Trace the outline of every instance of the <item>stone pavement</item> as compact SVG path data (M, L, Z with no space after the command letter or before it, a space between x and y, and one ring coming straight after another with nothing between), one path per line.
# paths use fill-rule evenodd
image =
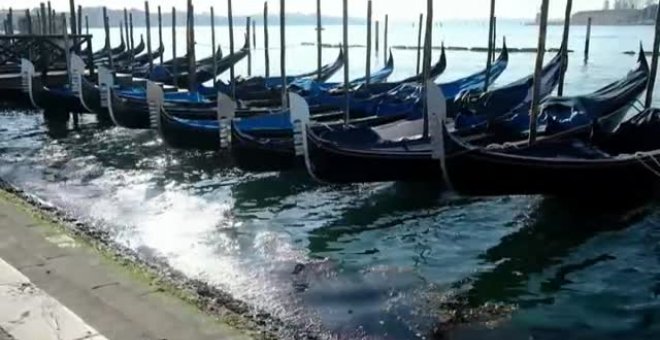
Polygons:
M171 296L129 274L126 270L43 222L33 217L21 205L6 199L0 191L0 282L0 300L0 340L10 339L1 329L17 340L41 340L56 339L63 340L86 339L102 340L163 339L171 340L244 339L246 335L210 317L179 299Z

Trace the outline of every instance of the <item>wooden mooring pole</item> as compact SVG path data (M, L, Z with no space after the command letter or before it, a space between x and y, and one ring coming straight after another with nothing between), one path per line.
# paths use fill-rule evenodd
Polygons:
M269 45L269 41L268 18L268 3L266 0L264 3L264 46L265 68L265 77L268 78L270 77L270 68Z
M30 12L27 8L25 11L25 16L27 23L27 34L32 35L33 33L32 21L31 17ZM30 55L30 59L32 59L31 57Z
M497 48L497 16L494 16L493 19L493 29L492 44L492 48L493 52L491 56L491 61L494 63L496 59L496 54L495 52Z
M7 17L8 29L8 33L11 35L15 34L14 33L14 25L13 14L13 10L10 6Z
M343 16L342 21L343 27L344 67L344 102L344 122L345 126L348 126L350 119L350 105L349 82L350 82L349 75L350 75L349 68L349 57L348 26L348 0L343 0Z
M77 27L76 20L77 20L76 9L75 0L71 0L69 1L70 13L70 30L71 34L75 36L77 31ZM77 44L77 38L74 38L73 41L76 46Z
M388 36L389 20L389 16L387 15L385 15L385 19L384 36L384 63L388 62L387 61L388 45Z
M85 31L88 36L89 34L89 18L86 14L85 16Z
M658 59L660 51L660 3L656 15L655 34L654 41L652 58L651 69L651 73L648 80L645 102L645 108L649 108L652 106L655 83L657 75L658 65Z
M248 52L247 59L248 65L247 74L248 72L248 77L252 75L252 61L251 40L251 17L247 17L246 20L246 33L247 45L250 50Z
M82 35L82 11L82 6L80 5L78 5L77 14L77 33L78 35Z
M495 0L491 0L490 4L490 8L488 42L488 50L486 71L484 87L484 92L488 91L490 83L490 73L492 65L492 57L494 53L494 45L493 38L494 28L495 6Z
M420 13L419 18L418 36L417 55L416 74L420 74L421 58L422 46L422 37L423 17L423 13Z
M36 20L34 23L34 29L36 34L38 35L42 35L43 33L41 27L41 17L39 9L37 7L36 16Z
M107 56L109 60L109 64L111 69L114 69L114 59L112 55L110 44L110 36L109 19L107 15L107 8L103 7L104 28L105 30L105 49Z
M256 29L256 19L252 20L252 39L253 49L256 50L257 46Z
M172 56L173 60L172 64L173 74L178 74L178 66L176 48L177 47L176 42L177 42L176 37L176 11L175 7L172 7L172 19L171 17L172 23ZM174 86L178 88L178 78L174 76Z
M41 29L41 35L45 35L49 34L48 27L48 16L46 12L46 10L45 3L40 3L40 8L41 12L40 19L41 25L40 23Z
M150 2L146 1L144 2L145 8L146 32L147 40L147 54L149 61L148 63L149 67L149 72L150 74L153 69L152 47L151 42L151 31L150 18L149 3Z
M162 47L163 49L163 36L162 15L162 10L160 4L157 8L158 12L158 24L159 44L159 52ZM159 64L162 65L164 61L163 54L164 53L160 53L159 58Z
M321 4L321 0L316 1L317 6L316 19L316 27L317 49L317 79L321 79L322 61L322 25Z
M564 20L564 24L561 49L562 48L561 56L562 60L562 68L560 74L558 88L558 96L563 96L564 91L565 79L565 75L568 63L568 46L570 26L572 9L572 0L567 0L565 15Z
M123 27L124 26L122 21L120 21L119 24L120 41L120 45L125 45L128 41L129 40L125 40L124 36L124 32ZM126 36L127 38L127 35Z
M288 108L287 84L286 73L286 19L285 4L285 0L280 0L280 42L281 46L280 51L280 70L282 85L281 93L282 99L282 107Z
M47 24L48 26L47 34L53 34L53 12L50 1L48 1L47 4L47 8L48 12L47 16L48 20Z
M584 64L588 63L589 59L590 47L590 39L591 33L592 19L590 16L588 19L587 26L587 30L585 43L584 56Z
M129 60L131 65L133 64L134 54L131 44L129 29L129 22L128 13L126 8L124 8L123 11L125 30L126 38L127 48L129 52Z
M217 77L214 76L217 72L217 59L216 52L217 54L216 41L215 22L215 18L214 7L212 6L210 7L210 11L211 19L210 17L211 25L211 44L212 48L213 68L213 75L214 73L213 82L213 87L216 88L217 82Z
M228 12L229 36L230 50L230 54L234 54L234 38L233 15L233 11L232 0L227 0ZM235 68L233 63L230 68L230 86L231 96L234 100L236 98L235 93Z
M131 11L129 14L129 20L130 40L130 48L132 52L131 55L131 61L133 61L135 57L135 46L134 42L135 42L134 38L134 34L133 15Z
M195 34L194 29L195 25L194 16L194 7L192 3L192 0L188 0L188 24L189 28L188 33L188 78L189 76L188 85L188 90L193 93L196 89L196 64L195 41Z
M379 42L380 36L379 34L380 24L379 20L376 20L375 23L375 50L374 52L376 56L377 59L379 55Z
M426 29L425 36L423 64L423 77L424 81L423 84L424 94L423 98L425 98L428 91L428 83L430 79L431 60L432 50L432 41L433 19L433 0L427 0ZM423 116L423 137L429 137L430 133L429 126L429 115L427 101L423 100L424 113Z
M536 140L537 134L537 123L540 109L539 104L541 99L540 92L543 63L546 46L547 27L548 19L549 0L542 0L539 28L539 35L535 68L532 93L532 102L530 115L529 144L533 144Z
M371 55L372 33L372 0L368 0L367 17L367 39L366 50L367 48L366 55L366 85L370 85L371 69Z

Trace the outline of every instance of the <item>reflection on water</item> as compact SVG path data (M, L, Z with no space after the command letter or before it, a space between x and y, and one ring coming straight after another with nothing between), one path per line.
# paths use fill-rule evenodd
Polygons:
M264 310L296 326L313 331L329 332L341 338L360 337L403 339L418 337L491 338L555 338L559 337L618 338L657 338L660 313L657 296L660 291L660 246L659 209L654 205L636 210L586 209L590 204L532 197L467 199L448 194L442 188L388 183L331 187L317 185L304 172L249 174L236 170L226 156L210 153L171 150L160 143L153 132L98 127L91 117L82 117L79 129L45 124L38 112L0 111L0 177L105 230L118 243L164 261L187 276L209 282L259 310ZM634 65L634 58L618 54L619 49L635 49L638 37L652 30L621 28L623 38L613 41L610 27L595 31L593 62L584 68L578 61L570 64L567 76L567 93L586 93L624 75ZM448 78L471 73L483 67L482 54L450 52ZM530 73L533 55L514 55L502 83ZM524 46L535 29L509 23L502 26L502 34L511 34L518 46ZM484 35L470 27L443 25L447 38L459 29L466 44L479 45ZM395 51L397 76L409 75L414 67L413 51ZM292 72L314 67L313 49L296 48L296 54L311 56L292 66ZM393 44L405 44L407 32L394 30ZM351 69L354 75L362 75L359 67ZM560 31L549 39L558 41Z

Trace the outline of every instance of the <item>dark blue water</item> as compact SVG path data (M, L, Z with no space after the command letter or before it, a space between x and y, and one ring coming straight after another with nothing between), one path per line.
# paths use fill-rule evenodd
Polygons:
M85 118L78 131L54 129L45 125L39 113L4 109L0 113L0 177L51 203L107 230L117 243L166 262L189 277L207 281L258 310L266 311L290 324L342 338L427 338L490 339L657 338L660 334L660 211L655 202L632 209L595 209L591 204L543 197L461 198L432 185L408 185L392 183L328 187L315 184L304 172L248 174L233 168L229 158L219 154L171 150L162 144L151 131L131 131L117 128L99 129L92 118ZM634 58L612 51L636 49L638 38L649 39L647 28L604 28L596 34L591 64L583 66L579 55L573 56L567 79L567 93L586 93L621 77L634 65ZM449 79L483 68L483 55L456 51L449 55ZM501 82L515 79L531 72L533 55L515 55ZM510 27L521 46L536 29L523 26ZM415 68L409 51L394 52L403 71ZM474 29L460 26L446 30L467 30L466 37L476 36ZM293 68L305 68L305 63L294 63Z

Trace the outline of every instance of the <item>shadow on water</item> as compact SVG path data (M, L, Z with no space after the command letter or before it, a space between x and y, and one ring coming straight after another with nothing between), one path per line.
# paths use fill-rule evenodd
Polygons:
M583 202L574 202L551 198L542 201L520 230L503 238L499 244L485 251L479 258L487 264L491 264L492 268L473 277L455 284L458 293L440 305L440 309L448 317L434 330L433 338L439 339L454 338L498 338L506 335L506 326L503 334L496 328L464 331L474 325L493 322L507 318L516 308L531 309L545 305L551 305L555 302L554 295L563 290L566 285L570 283L566 276L615 259L612 255L605 253L570 264L562 264L566 258L590 240L603 233L621 231L644 219L650 212L649 206L645 205L616 209L599 207ZM532 290L529 286L533 276L539 275L549 268L559 266L553 277L542 281L539 288ZM530 335L516 334L525 338Z
M304 169L295 169L297 170L278 173L271 173L251 176L233 185L231 189L233 197L235 201L234 208L241 212L260 210L280 204L283 198L297 195L303 192L320 187L318 183L314 182Z
M323 226L310 232L308 247L312 255L320 256L334 250L330 244L337 242L340 238L357 235L374 230L396 227L409 220L433 216L437 214L438 210L451 206L460 206L474 202L474 199L447 199L445 189L439 184L418 184L394 183L378 191L344 211L338 218ZM371 251L380 251L376 249Z

